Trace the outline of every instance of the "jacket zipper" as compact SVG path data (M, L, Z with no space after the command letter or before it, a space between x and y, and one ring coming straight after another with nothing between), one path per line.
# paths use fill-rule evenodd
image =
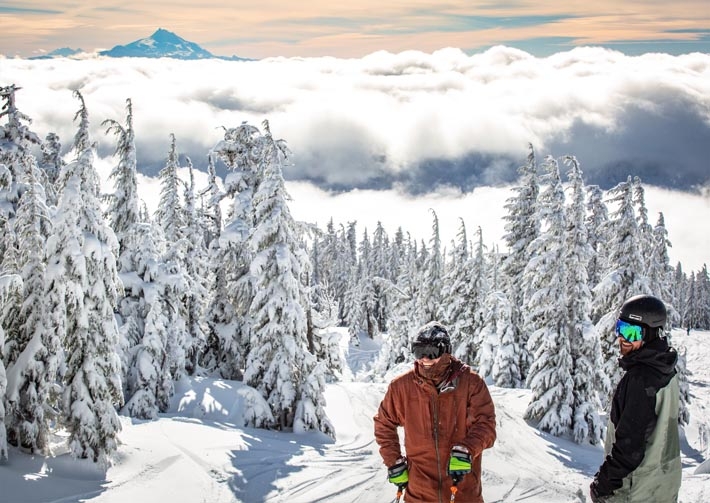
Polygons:
M439 503L443 503L442 500L442 483L441 468L439 448L438 420L438 398L437 394L432 396L433 410L433 420L434 424L433 426L435 446L437 465L438 483L438 493Z

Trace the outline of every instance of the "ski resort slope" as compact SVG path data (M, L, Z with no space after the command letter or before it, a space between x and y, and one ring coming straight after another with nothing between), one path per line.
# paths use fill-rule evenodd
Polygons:
M332 502L389 503L395 498L395 487L389 484L373 436L372 418L386 389L386 382L408 366L401 367L374 383L368 367L378 352L381 341L364 339L358 347L342 344L348 365L342 381L327 386L327 412L337 431L336 442L318 433L294 434L236 427L241 423L245 389L241 383L197 378L179 383L171 411L155 421L137 421L123 416L120 455L112 467L102 471L89 462L73 460L58 445L54 457L47 459L11 450L9 463L0 467L0 503L79 502L122 503L126 502L207 503L301 503ZM482 474L485 502L568 503L588 501L587 488L602 458L602 446L583 446L541 433L521 418L530 398L529 390L490 388L497 412L498 438L494 447L484 452ZM682 354L686 349L692 399L690 424L685 427L682 440L683 478L679 501L683 503L707 503L710 499L710 468L707 462L710 437L710 333L675 331L672 342Z

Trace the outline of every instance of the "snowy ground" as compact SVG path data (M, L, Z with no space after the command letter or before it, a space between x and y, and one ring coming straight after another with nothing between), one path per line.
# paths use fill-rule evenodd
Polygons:
M53 458L32 457L11 449L9 464L0 467L0 503L74 502L108 502L243 503L391 502L396 494L393 486L389 485L373 439L372 419L387 384L367 382L367 365L377 353L379 341L363 340L359 347L345 348L350 366L342 382L330 384L327 391L327 411L338 432L335 443L320 434L298 435L235 427L241 419L241 383L203 379L182 383L174 400L172 412L151 423L122 418L120 458L105 472L90 463L73 460L59 450ZM520 418L529 400L529 391L490 388L496 407L499 437L494 447L483 454L484 496L487 502L568 503L585 501L589 483L602 458L601 447L583 446L538 432ZM710 333L676 331L672 343L682 351L687 347L692 399L690 424L685 428L682 442L683 480L680 495L680 503L707 503L710 499L710 466L705 461L709 454L710 414Z

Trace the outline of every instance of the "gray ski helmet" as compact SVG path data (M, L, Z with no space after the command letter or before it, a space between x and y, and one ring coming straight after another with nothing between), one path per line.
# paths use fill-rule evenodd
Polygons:
M414 344L415 345L432 345L440 347L442 353L451 353L451 346L450 337L448 331L444 325L437 321L432 321L422 326L418 331Z
M649 334L649 339L658 334L658 331L665 325L667 317L667 311L664 303L656 297L649 295L638 295L628 299L622 306L619 313L619 319L629 322L644 325L650 328L655 328L659 330L643 330Z

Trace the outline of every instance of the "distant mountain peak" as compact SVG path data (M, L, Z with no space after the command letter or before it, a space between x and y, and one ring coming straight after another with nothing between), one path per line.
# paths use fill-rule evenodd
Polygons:
M34 56L27 59L51 59L56 58L71 57L76 56L83 53L82 49L75 49L67 47L57 49L46 54Z
M217 59L240 61L247 61L251 59L235 56L227 57L215 56L195 43L186 40L174 33L163 28L158 28L151 36L137 40L126 45L117 45L111 49L98 52L99 56L116 57L170 58L186 60ZM77 58L86 54L81 49L61 48L45 54L27 58L30 59Z
M204 49L197 44L186 40L171 32L160 27L149 37L137 40L126 45L118 45L109 50L99 52L101 56L118 57L172 58L190 60L216 58L210 52Z

